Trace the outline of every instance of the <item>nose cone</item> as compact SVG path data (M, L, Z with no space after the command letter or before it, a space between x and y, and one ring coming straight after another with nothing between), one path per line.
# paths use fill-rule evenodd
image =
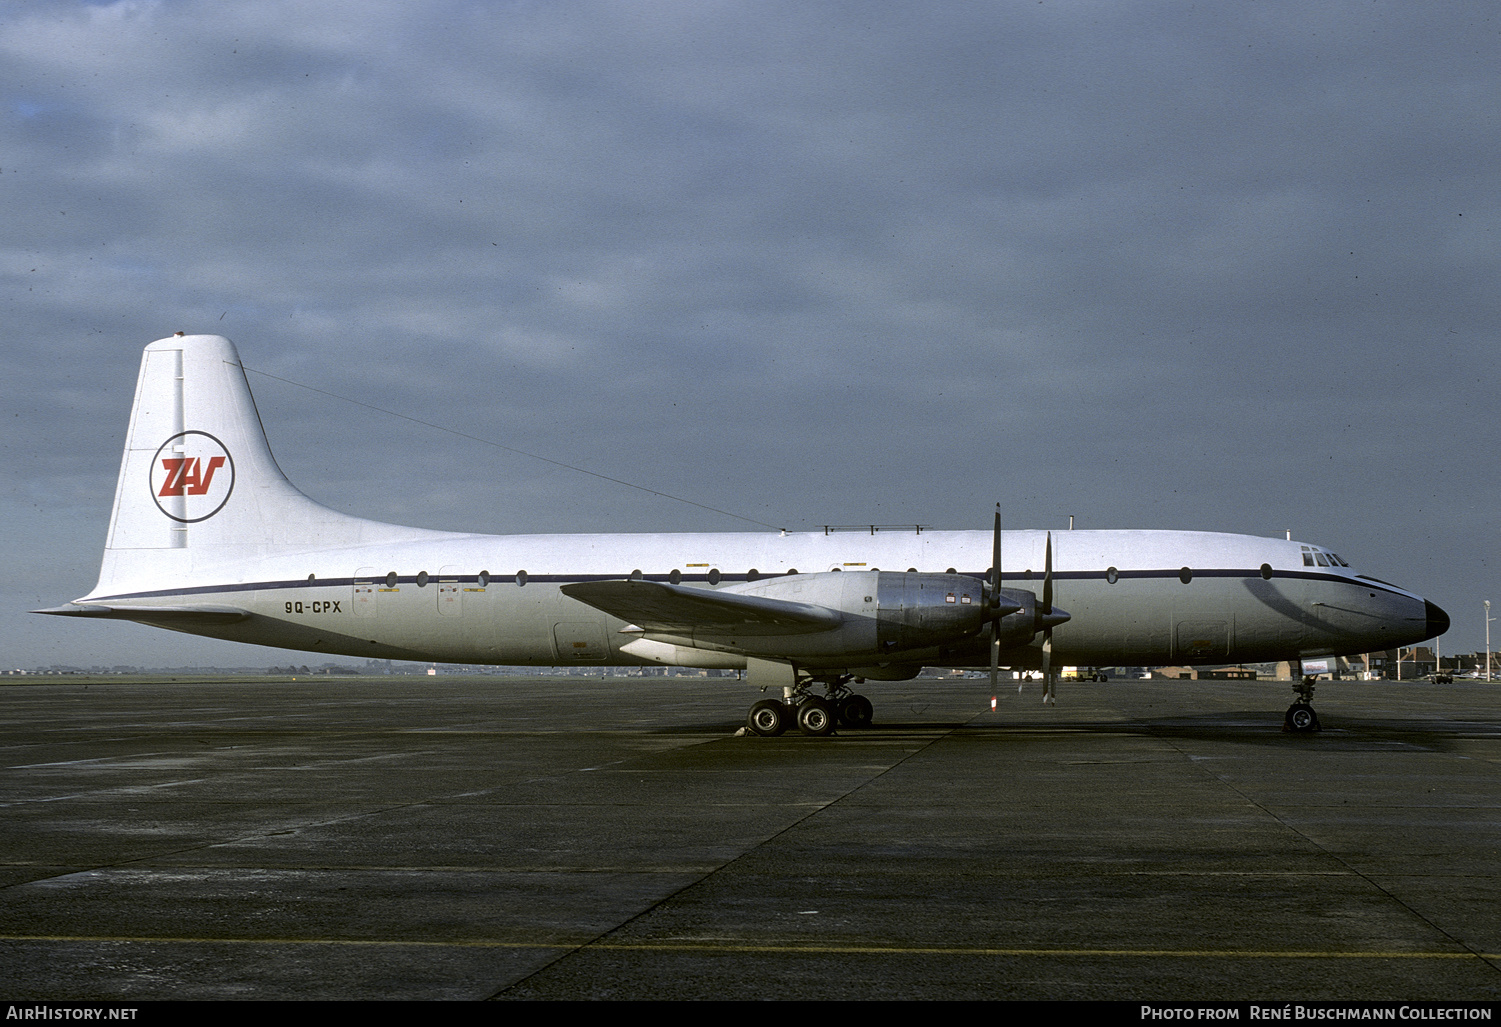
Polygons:
M1446 633L1450 626L1450 619L1447 613L1431 602L1425 600L1425 607L1428 638L1436 638Z

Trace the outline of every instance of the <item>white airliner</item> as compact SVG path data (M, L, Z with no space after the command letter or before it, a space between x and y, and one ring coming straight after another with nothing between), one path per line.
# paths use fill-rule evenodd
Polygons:
M401 527L339 513L307 498L288 481L272 457L237 351L225 337L177 335L145 349L98 585L88 595L47 614L125 620L228 640L357 657L506 665L662 665L746 669L749 684L781 692L752 706L747 727L770 736L793 726L814 735L870 724L872 705L849 686L864 679L902 680L930 667L1040 669L1051 686L1053 660L1081 666L1197 665L1309 659L1395 649L1441 635L1449 616L1421 596L1355 572L1326 548L1281 539L1182 531L1006 531L945 531L922 530L853 532L490 536ZM1306 681L1286 720L1295 731L1317 729Z

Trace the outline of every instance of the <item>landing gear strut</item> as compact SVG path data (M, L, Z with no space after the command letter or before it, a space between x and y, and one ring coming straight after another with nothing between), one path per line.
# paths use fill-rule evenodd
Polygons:
M1299 683L1292 686L1298 697L1286 712L1283 729L1284 732L1307 733L1317 732L1322 730L1317 714L1311 704L1314 691L1315 676L1303 676Z

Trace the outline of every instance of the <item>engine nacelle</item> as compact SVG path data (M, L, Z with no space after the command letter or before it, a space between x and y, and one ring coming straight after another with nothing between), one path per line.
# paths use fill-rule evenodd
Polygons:
M872 572L877 579L878 620L877 643L882 653L950 644L973 636L985 627L986 621L983 582L965 575L886 572Z
M1030 591L1014 589L1001 589L1001 597L1014 605L1021 606L1020 610L1002 617L996 627L1002 651L1029 645L1041 627L1038 620L1036 595Z

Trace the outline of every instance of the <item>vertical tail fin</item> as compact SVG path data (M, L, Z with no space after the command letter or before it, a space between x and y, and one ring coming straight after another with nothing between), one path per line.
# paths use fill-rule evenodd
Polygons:
M380 525L325 508L302 494L288 481L272 455L236 349L228 339L210 334L161 339L145 348L98 584L92 597L181 586L232 561L241 562L282 552L353 544L400 531L408 537L423 532Z

